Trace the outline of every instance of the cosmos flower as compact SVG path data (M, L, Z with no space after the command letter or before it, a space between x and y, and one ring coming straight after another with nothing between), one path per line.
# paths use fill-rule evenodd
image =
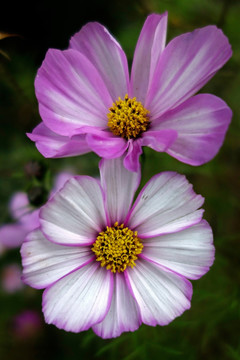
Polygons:
M216 96L208 94L196 94L230 58L232 53L227 37L215 26L208 26L176 37L165 47L167 27L167 12L161 15L153 14L148 16L143 27L135 49L130 78L126 56L120 45L109 33L105 27L95 22L89 23L71 38L69 48L64 51L49 49L36 77L35 86L42 122L27 136L35 142L38 149L45 157L56 157L73 156L92 151L104 158L116 158L124 154L124 166L134 172L139 168L139 158L143 146L147 146L159 152L165 152L183 162L192 165L200 165L209 161L216 155L223 142L232 114L225 102Z
M2 248L2 253L5 249L9 249L19 247L22 243L27 234L33 230L39 227L39 208L33 207L29 201L27 193L21 192L16 192L11 198L9 204L9 210L10 214L14 221L14 223L5 224L0 227L0 244ZM55 180L54 187L50 195L51 196L64 185L64 184L73 174L69 172L62 172L57 175Z
M164 172L155 176L144 186L133 204L133 199L140 182L140 172L129 172L123 165L123 157L116 159L102 160L100 164L100 181L87 176L78 176L71 179L40 210L40 227L28 235L21 249L23 269L23 281L34 288L45 289L43 296L43 310L45 321L67 331L78 332L92 328L96 334L104 338L117 337L123 332L136 330L143 323L151 326L167 324L191 307L192 285L188 279L198 279L208 271L214 260L214 247L212 243L212 231L207 222L202 219L203 212L201 208L204 199L193 191L192 186L185 177L174 172Z

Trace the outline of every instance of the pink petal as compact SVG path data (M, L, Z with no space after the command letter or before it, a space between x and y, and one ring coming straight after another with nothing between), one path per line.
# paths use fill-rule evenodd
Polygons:
M71 38L70 43L70 47L81 52L83 54L88 58L98 71L102 78L114 102L119 96L123 98L128 91L128 84L129 80L128 67L126 56L120 45L111 35L104 26L95 22L90 22Z
M162 234L175 232L197 223L201 220L203 211L197 209L203 204L204 200L201 195L198 195L193 191L192 186L183 175L180 175L174 172L163 172L153 177L144 187L139 194L135 202L127 222L130 228L138 231L138 235L141 237L151 237Z
M73 173L65 171L61 171L63 172L58 173L56 177L55 178L54 183L54 187L53 189L54 193L58 191L64 186L67 181L71 179L74 175Z
M161 54L165 47L167 27L167 12L163 13L165 14L160 15L156 14L152 14L148 16L145 22L138 40L135 51L133 60L131 76L131 96L137 97L137 100L142 102L144 104L149 84L152 80L153 75Z
M212 230L207 222L203 220L198 224L181 231L175 233L163 235L150 239L146 239L143 243L144 247L142 255L147 259L165 267L185 277L192 279L197 279L205 274L213 263L214 257L214 251Z
M156 121L155 121L153 126L156 130L172 128L177 131L178 135L177 139L167 150L168 153L179 160L192 165L200 165L209 161L217 154L223 142L233 113L223 100L213 95L207 94L199 94L189 99L173 110L168 112Z
M115 159L109 160L102 160L100 164L100 170L101 182L105 195L106 207L108 214L109 221L109 225L112 226L116 221L120 224L124 223L127 214L131 206L133 199L135 193L139 185L141 176L140 171L136 172L131 172L127 170L123 165L123 157Z
M124 165L126 168L128 170L132 172L139 172L140 170L140 165L139 158L142 153L142 139L140 138L136 140L134 140L130 139L128 142L128 147L127 154L124 159Z
M23 216L30 211L29 201L26 193L22 192L18 192L14 193L10 200L9 207L10 213L12 217L16 220L20 220L22 216Z
M8 225L1 226L0 229L0 244L7 248L15 248L20 246L28 232L28 230L21 224L6 224Z
M142 146L147 146L159 152L161 152L165 151L173 144L176 139L178 135L177 131L170 129L163 129L159 131L148 131L142 134Z
M39 108L40 114L46 126L59 135L71 136L76 134L76 129L83 125L103 127L106 125L108 108L112 105L112 100L105 85L98 72L92 64L84 55L77 51L71 49L63 51L51 49L47 52L46 58L38 72L35 82L36 95L39 102Z
M130 293L128 288L123 274L116 273L115 280L115 285L112 298L111 307L103 321L93 326L93 331L99 336L105 339L108 338L112 338L120 336L123 332L130 331L134 331L140 327L141 321L139 315L139 311L136 303L134 299Z
M47 158L53 158L74 156L83 154L91 151L88 146L85 139L85 135L79 135L77 139L71 139L70 137L66 136L59 135L52 131L43 124L45 123L40 123L33 131L32 133L28 133L27 135L30 139L36 143L36 147L43 156Z
M61 279L45 290L43 296L43 309L45 320L48 324L54 324L59 328L67 331L78 332L86 330L95 324L102 321L109 310L112 296L113 286L113 276L111 272L102 268L95 262L91 262Z
M80 177L75 177L68 181L63 188L50 199L47 204L42 207L40 214L41 229L47 238L55 243L67 245L83 245L90 244L94 242L98 233L106 226L106 217L104 207L102 189L101 189L97 180L87 176L78 176Z
M22 278L24 282L34 288L45 288L61 278L89 261L94 256L90 248L82 246L76 247L69 247L55 244L47 240L39 229L37 229L29 234L26 240L21 247L21 251L23 270L23 276Z
M190 302L192 294L192 287L189 281L171 272L163 270L162 268L154 264L138 258L136 265L133 269L128 268L125 272L129 282L129 285L140 310L140 315L143 323L151 326L162 325L167 325L191 306Z
M145 107L151 112L152 118L156 118L168 110L172 109L182 103L200 89L227 61L231 56L232 52L227 38L222 31L214 26L208 26L197 30L191 33L187 33L177 37L169 43L163 52L157 66L149 92L147 96Z
M1 227L0 228L0 242L3 247L10 248L15 248L20 246L24 240L27 234L38 227L39 227L39 210L32 210L28 208L28 212L22 214L24 210L21 207L17 208L23 204L24 204L26 199L23 193L16 193L16 198L15 194L10 205L12 211L16 217L21 215L17 223L13 224L7 224Z
M100 136L108 138L108 137L112 137L114 136L109 130L106 122L104 130L102 127L90 126L81 126L80 128L76 129L77 135L72 136L71 139L77 139L82 135L86 135L88 134Z
M39 209L35 209L37 210L32 210L27 214L21 218L21 222L23 226L27 229L28 232L30 232L39 227L40 226L39 217Z
M102 133L94 134L87 134L86 139L89 147L93 151L99 156L104 158L111 159L115 158L120 156L126 151L128 144L126 140L120 137L116 137L111 134L112 133L105 131L100 132Z

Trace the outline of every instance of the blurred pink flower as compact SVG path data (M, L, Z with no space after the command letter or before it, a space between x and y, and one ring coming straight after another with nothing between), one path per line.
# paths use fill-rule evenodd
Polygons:
M227 37L215 26L207 26L174 38L165 48L167 27L167 12L161 15L153 14L147 17L136 46L130 78L126 56L120 45L110 34L105 27L95 22L87 24L71 38L69 48L63 51L50 49L38 72L35 83L36 94L39 104L39 110L43 121L27 136L35 142L38 149L45 157L59 157L80 155L92 151L104 158L116 158L124 154L124 164L127 169L137 172L142 146L147 146L159 152L165 152L185 163L192 165L200 165L209 161L216 155L222 144L233 113L223 100L211 94L196 94L230 58L232 53Z
M87 176L77 176L69 180L61 190L54 195L40 211L40 227L28 235L21 248L23 271L23 282L39 290L45 288L43 295L43 309L45 321L67 331L78 332L92 328L100 337L109 338L118 336L123 332L136 330L142 323L153 326L157 325L166 325L189 308L192 295L192 286L188 279L198 279L208 271L214 260L214 249L211 229L208 223L202 219L203 209L199 209L204 201L201 195L197 195L185 177L174 172L164 172L155 176L145 185L132 206L133 199L140 182L140 172L130 172L125 169L122 158L110 160L102 160L100 164L100 181Z
M23 192L16 192L12 197L9 204L9 208L10 214L15 222L16 223L6 224L0 227L0 247L2 248L2 252L6 249L15 248L20 246L28 233L35 229L39 226L39 209L33 208L29 202L27 194ZM74 174L66 172L62 172L56 176L54 187L50 195L51 196L64 185L64 183Z
M16 264L10 264L3 267L3 269L1 275L1 286L4 291L8 293L13 293L17 291L22 289L24 285L21 280L21 274L22 272L20 266Z
M14 337L15 337L19 340L28 340L35 337L38 333L39 334L43 326L43 323L41 315L37 312L33 310L25 310L19 314L14 317L12 323L12 330Z

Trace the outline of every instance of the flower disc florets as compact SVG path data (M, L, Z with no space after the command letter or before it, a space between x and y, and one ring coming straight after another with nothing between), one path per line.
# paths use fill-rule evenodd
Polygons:
M108 117L108 126L113 134L124 138L128 140L132 138L136 138L138 136L142 133L146 131L149 125L149 120L148 116L149 110L145 109L141 102L137 101L135 97L131 99L126 93L124 100L120 98L115 102L109 110Z
M93 245L92 250L96 256L96 261L100 261L102 267L106 267L107 270L110 270L114 273L119 272L123 272L126 268L128 266L132 267L135 266L135 260L137 260L137 255L142 252L143 246L140 240L137 236L137 231L133 231L126 227L125 228L123 224L119 225L117 221L113 227L106 227L106 230L100 233L99 234L94 244Z

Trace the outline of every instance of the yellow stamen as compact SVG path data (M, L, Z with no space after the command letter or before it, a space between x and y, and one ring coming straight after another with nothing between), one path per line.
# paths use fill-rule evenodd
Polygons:
M148 119L149 110L145 109L141 102L137 101L135 97L130 99L126 93L124 100L120 98L109 108L110 112L108 114L108 126L113 134L124 138L128 140L132 138L136 138L138 136L142 133L146 131L149 125L149 117Z
M107 226L105 231L99 233L98 237L93 245L92 250L96 256L96 261L100 261L102 267L106 267L107 270L110 270L114 273L119 272L123 272L128 266L132 267L136 265L135 262L138 258L137 256L142 252L143 246L140 240L137 236L137 231L133 231L126 227L122 224L118 226L118 222L115 222L114 226L110 227Z

